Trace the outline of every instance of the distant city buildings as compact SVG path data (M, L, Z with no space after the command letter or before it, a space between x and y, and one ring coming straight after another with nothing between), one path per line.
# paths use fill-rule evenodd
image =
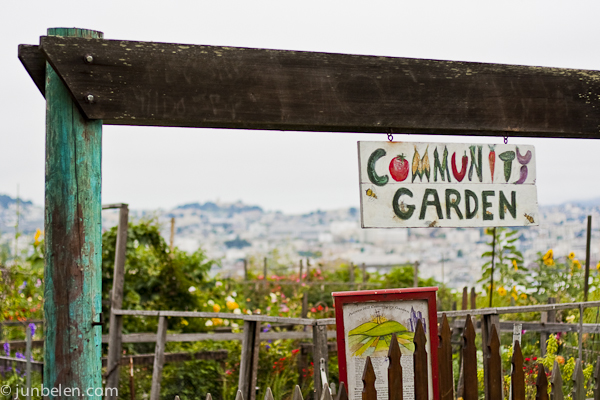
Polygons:
M492 238L485 234L483 229L473 228L361 229L358 208L320 211L297 215L263 211L260 207L237 203L217 203L207 202L182 205L171 210L146 212L135 209L135 205L131 205L130 218L157 216L167 242L170 234L170 219L175 218L175 246L187 251L193 251L200 247L212 258L221 260L221 269L216 272L226 275L242 275L244 259L254 260L256 266L262 270L262 260L266 257L280 268L287 266L297 268L299 259L309 258L314 263L350 262L384 272L394 265L419 262L420 275L425 278L432 276L454 288L476 285L484 261L480 256L490 248L486 243ZM554 206L540 207L540 227L519 228L517 246L524 256L526 265L534 261L538 252L544 253L551 247L557 257L564 256L573 251L581 262L585 263L585 249L587 216L592 215L594 227L591 250L591 265L594 269L600 258L600 199L592 202L570 203ZM26 251L37 228L43 228L43 207L22 201L19 206L19 230L22 234L18 245L21 251ZM17 217L17 202L8 196L0 197L0 244L14 248L15 228ZM103 211L103 229L116 225L118 215L116 211Z

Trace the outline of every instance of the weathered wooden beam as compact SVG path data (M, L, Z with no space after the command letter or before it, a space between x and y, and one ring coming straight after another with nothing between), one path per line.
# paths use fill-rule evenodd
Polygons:
M386 132L584 138L598 138L600 115L600 72L583 70L338 54L129 41L87 40L69 38L41 37L41 50L68 85L74 97L89 119L103 119L106 124L207 127L221 128L355 132Z
M45 319L44 386L50 388L66 387L73 388L102 388L101 375L101 326L98 326L101 316L101 151L102 120L89 121L80 112L66 87L51 66L47 64L45 77L46 111L45 236L45 268L44 313ZM49 35L76 36L90 38L103 36L100 32L76 29L55 28L47 30Z
M15 367L24 370L27 366L26 360L16 358L12 357L0 356L0 367L3 367L5 372L7 367ZM35 372L43 373L44 363L39 361L31 361L31 370Z
M218 350L214 351L204 351L193 353L182 352L174 353L164 353L164 363L180 362L198 360L210 360L221 361L226 360L228 354L228 350ZM123 357L119 361L120 365L125 366L130 365L130 359L134 365L151 365L154 364L155 354L137 354ZM105 367L109 364L107 358L102 358L102 366Z
M38 45L25 45L23 44L18 46L18 57L28 73L43 96L45 96L45 86L46 64L46 60L40 50Z

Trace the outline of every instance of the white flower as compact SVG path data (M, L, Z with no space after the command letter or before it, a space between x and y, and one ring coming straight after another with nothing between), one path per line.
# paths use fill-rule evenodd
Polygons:
M208 320L207 322L206 320L205 326L213 326L213 324L212 320Z
M209 300L207 303L208 305L213 306L215 304L213 300Z
M233 323L231 324L232 328L237 328L240 326L236 323Z
M226 302L233 302L235 301L233 297L229 296L228 295L225 299Z
M222 286L224 284L220 281L217 281L215 284L216 287Z
M242 314L242 311L238 308L237 308L233 310L233 313L236 314Z
M271 301L271 303L276 303L277 301L277 297L275 293L270 293Z
M189 287L188 291L191 293L193 293L197 290L194 286L190 286L192 287Z
M223 322L224 325L227 326L228 326L230 322L228 321L230 320L225 319Z
M232 298L233 297L237 297L237 291L236 293L235 291L231 293Z

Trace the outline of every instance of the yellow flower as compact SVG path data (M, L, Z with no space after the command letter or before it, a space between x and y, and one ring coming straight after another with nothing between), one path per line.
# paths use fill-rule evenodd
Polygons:
M597 270L600 270L600 263L599 261L596 267Z
M186 326L190 324L189 323L186 319L182 319L182 325Z
M240 307L239 306L235 301L229 301L225 303L227 304L226 305L229 310L234 310Z
M520 296L521 298L525 300L526 298L527 300L527 295L524 293L523 292Z
M37 229L37 230L34 236L34 245L39 245L40 243L39 239L42 233L40 229Z
M219 318L213 318L211 319L214 325L217 326L222 324L223 322L223 320Z
M544 256L543 255L543 260L552 259L553 257L553 250L551 249L550 248Z
M516 301L518 300L518 296L517 293L513 292L511 295L514 300Z
M579 269L581 269L582 266L580 261L575 259L574 261L573 259L573 266Z
M549 266L553 266L554 264L554 260L551 258L549 258L544 260L544 265Z
M498 288L498 292L500 295L501 296L505 296L507 293L506 289L502 286Z
M218 312L222 309L221 308L218 304L214 304L213 307L213 312Z
M513 258L512 263L515 271L517 271L518 270L518 266L516 260L514 259Z
M575 254L574 252L570 252L568 255L568 258L572 260L575 258Z

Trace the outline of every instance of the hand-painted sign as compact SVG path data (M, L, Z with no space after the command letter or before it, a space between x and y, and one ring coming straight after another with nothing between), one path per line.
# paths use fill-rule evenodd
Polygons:
M538 208L537 203L535 156L535 148L531 145L431 143L383 142L358 142L361 201L361 223L363 228L426 227L480 227L537 225Z

